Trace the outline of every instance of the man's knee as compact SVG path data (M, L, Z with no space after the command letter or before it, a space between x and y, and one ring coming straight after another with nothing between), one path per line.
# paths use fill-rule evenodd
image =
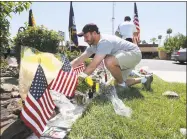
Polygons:
M104 60L105 65L107 68L113 66L117 66L118 65L117 60L113 55L107 55Z

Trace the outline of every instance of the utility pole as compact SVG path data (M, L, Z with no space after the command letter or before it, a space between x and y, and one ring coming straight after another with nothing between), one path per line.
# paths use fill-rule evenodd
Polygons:
M114 35L114 19L115 21L114 12L115 2L113 2L113 6L111 7L113 7L112 14L112 35Z

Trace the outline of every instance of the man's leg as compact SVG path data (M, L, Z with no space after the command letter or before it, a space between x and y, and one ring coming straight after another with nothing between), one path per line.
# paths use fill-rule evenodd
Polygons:
M151 84L153 80L153 75L147 75L147 76L139 78L128 78L126 81L127 86L131 86L136 84L141 83L143 84L145 89L148 90L152 89L151 88Z
M104 60L106 68L107 68L115 79L116 79L117 83L121 84L122 83L124 82L123 79L121 70L117 60L114 56L110 55L107 55Z
M142 78L128 78L126 81L127 86L131 86L136 84L141 83Z
M123 71L121 71L121 69L116 58L115 57L111 55L107 55L105 58L105 65L108 70L109 70L112 75L116 80L116 81L118 84L122 84L124 81L125 78L125 82L127 86L131 86L136 84L141 83L143 84L146 90L150 90L150 87L152 80L153 82L153 78L151 74L151 77L150 75L145 77L137 78L128 78L127 80L127 78L129 74L131 69Z

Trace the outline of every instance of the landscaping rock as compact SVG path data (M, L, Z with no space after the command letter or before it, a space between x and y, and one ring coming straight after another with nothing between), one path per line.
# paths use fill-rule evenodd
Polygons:
M1 77L18 77L19 73L18 67L7 66L1 69Z
M18 84L18 79L14 77L1 77L1 88L0 86L1 90L1 93L15 91L19 91Z
M3 100L11 99L11 94L9 93L4 93L0 94L0 98L1 102Z
M179 95L175 92L171 91L167 91L165 92L161 95L169 97L170 98L179 98Z
M11 93L11 97L14 98L20 98L20 95L18 91L14 91L12 92Z
M11 114L10 113L6 108L2 107L1 107L1 117L0 118L3 119L5 118L3 117L6 117Z
M186 135L187 135L186 128L180 128L180 130L181 134Z
M13 87L13 85L12 84L2 83L1 86L1 91L2 89L1 93L7 92L11 92Z
M7 100L2 101L4 100L2 100L0 101L1 107L7 108L7 107L11 102L12 101L15 99L9 99Z
M17 85L13 85L12 91L19 91L19 87Z
M17 115L11 114L5 117L1 117L1 120L2 122L10 119L16 120L18 117Z
M12 101L11 102L7 107L8 111L10 111L15 114L18 115L20 114L22 107L22 99L21 98L17 98Z
M1 69L1 77L0 96L1 112L0 123L1 121L0 128L0 138L3 139L24 139L29 136L32 132L31 129L30 129L18 118L20 114L22 107L22 100L20 97L18 83L18 77L14 76L17 75L18 75L18 69L15 67L5 67Z

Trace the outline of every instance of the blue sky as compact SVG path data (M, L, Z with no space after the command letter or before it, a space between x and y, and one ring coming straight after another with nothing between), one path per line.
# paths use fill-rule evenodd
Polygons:
M141 40L146 40L148 43L152 37L158 37L158 35L162 35L164 41L166 34L166 30L171 27L173 31L172 36L179 32L185 35L186 33L186 2L137 2L137 5L139 18L141 33ZM90 23L96 23L102 33L108 34L112 34L112 8L113 2L77 2L73 2L73 6L75 18L75 22L77 27L77 31L80 32L85 24ZM68 23L69 25L69 16L70 2L33 2L32 6L33 14L37 25L45 25L48 29L52 29L58 31L60 30L66 32L66 40L69 40ZM133 20L134 10L134 2L115 2L115 20L114 25L116 31L117 25L124 21L124 16L130 16ZM19 27L24 26L24 22L28 22L29 11L25 11L20 14L12 14L12 18L10 22L11 29L10 30L12 38L17 34ZM79 39L80 43L82 43L84 39Z

